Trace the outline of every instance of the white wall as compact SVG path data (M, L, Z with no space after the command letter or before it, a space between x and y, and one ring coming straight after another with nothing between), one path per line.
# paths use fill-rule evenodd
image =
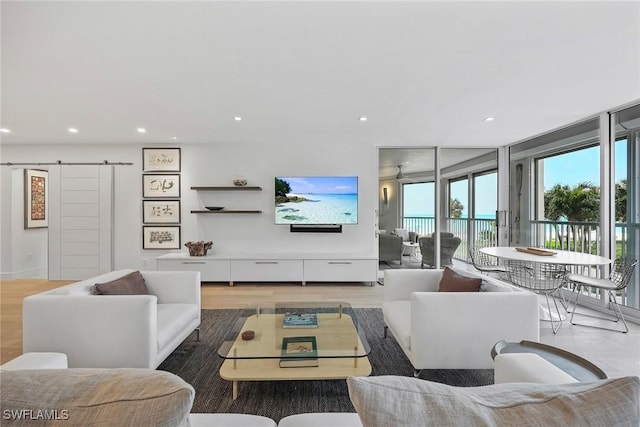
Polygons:
M0 280L8 279L12 277L10 273L6 278L3 272L12 272L12 255L10 242L12 235L11 225L12 212L11 195L12 169L5 167L0 167L0 193L1 197L0 210Z
M2 246L0 250L0 278L4 280L14 278L27 277L46 278L47 246L47 228L24 229L24 168L14 168L2 167L2 214L1 218ZM5 199L11 202L5 203Z
M182 210L182 243L191 240L213 240L215 253L299 253L336 252L370 256L376 256L377 248L374 232L375 211L378 207L377 151L373 146L364 148L333 144L311 145L296 143L276 146L257 144L234 145L220 144L194 145L166 144L172 147L180 147L182 152L181 192ZM63 145L51 146L43 145L2 145L2 162L103 162L133 162L134 166L115 166L114 175L114 268L155 269L155 258L168 251L142 250L142 170L141 161L143 144L97 145L93 146ZM304 233L290 233L288 226L274 224L274 176L288 176L352 175L359 176L359 208L357 225L344 225L342 234ZM3 181L11 167L3 166L1 192L2 207L1 272L6 275L27 269L28 240L17 226L18 218L22 219L21 203ZM250 185L261 186L262 192L197 192L189 189L193 185L229 186L234 176L242 174L247 178ZM190 210L201 208L207 205L216 205L239 209L260 209L262 214L215 215L191 214ZM145 147L156 147L162 144L144 144ZM11 253L11 257L5 258L4 253Z

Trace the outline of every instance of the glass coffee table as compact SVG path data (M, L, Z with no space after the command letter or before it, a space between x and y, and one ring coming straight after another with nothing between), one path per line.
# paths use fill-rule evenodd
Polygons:
M370 347L360 326L355 312L349 304L344 302L328 302L275 303L268 305L252 306L244 310L218 351L218 355L225 359L220 369L220 377L233 382L232 391L234 401L238 395L238 382L243 381L327 380L332 379L345 379L350 376L368 376L372 369L367 356L370 352ZM315 342L312 357L301 358L297 353L287 353L283 348L290 342L300 341ZM317 319L317 326L284 327L285 314L301 315ZM310 361L318 366L280 367L281 361L301 360ZM307 352L300 355L311 356Z

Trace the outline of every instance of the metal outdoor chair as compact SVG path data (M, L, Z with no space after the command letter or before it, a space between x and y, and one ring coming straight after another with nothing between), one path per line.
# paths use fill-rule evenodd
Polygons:
M565 266L561 265L538 262L527 262L515 260L505 260L505 265L510 282L517 286L545 296L546 301L549 314L551 314L550 296L553 301L559 319L563 318L558 307L557 300L551 295L564 285L568 272ZM557 320L554 325L553 315L550 319L553 333L555 334L561 325L563 320Z
M480 252L478 247L472 244L468 244L468 253L473 266L480 272L484 274L490 275L491 273L498 274L499 278L503 279L507 279L507 268L498 264L498 258Z
M602 279L576 274L571 274L567 276L567 280L575 286L574 290L576 294L573 311L569 322L573 325L578 325L587 326L626 333L629 330L616 298L616 292L622 291L628 286L634 270L639 261L632 258L619 258L614 261L609 279ZM623 323L625 330L615 329L579 323L575 323L573 319L576 312L578 301L582 288L586 286L599 289L606 290L608 294L610 304L616 316L615 320L600 316L596 316L583 313L578 313L581 315L593 317L602 319L611 320L617 323L621 319Z

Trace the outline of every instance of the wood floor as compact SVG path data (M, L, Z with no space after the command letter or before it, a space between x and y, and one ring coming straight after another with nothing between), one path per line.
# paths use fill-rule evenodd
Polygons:
M309 284L305 287L295 284L255 284L251 283L230 287L226 284L202 284L202 309L242 308L255 303L309 301L345 301L356 307L381 307L384 287L379 285L371 287L365 284ZM552 333L550 323L542 321L540 325L540 342L553 345L574 353L591 361L600 367L611 377L630 375L640 376L640 324L629 323L630 331L626 334L581 326L571 325L568 321L564 321L557 334ZM22 279L0 282L0 362L3 363L22 354L22 300L27 296L61 286L68 282L50 282L40 279ZM582 319L597 326L616 326L612 322ZM482 319L469 319L471 323Z

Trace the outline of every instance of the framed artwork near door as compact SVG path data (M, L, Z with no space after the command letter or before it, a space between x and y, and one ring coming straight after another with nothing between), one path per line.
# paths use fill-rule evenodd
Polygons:
M181 153L180 148L143 148L143 172L180 172L181 168Z
M180 226L143 226L143 249L180 249Z
M143 198L180 198L180 174L143 174Z
M44 170L25 169L24 174L24 198L25 202L24 211L24 228L27 229L48 227L48 207L47 203L48 185L48 172Z
M181 215L180 206L180 200L142 200L143 208L143 223L148 224L179 224Z

